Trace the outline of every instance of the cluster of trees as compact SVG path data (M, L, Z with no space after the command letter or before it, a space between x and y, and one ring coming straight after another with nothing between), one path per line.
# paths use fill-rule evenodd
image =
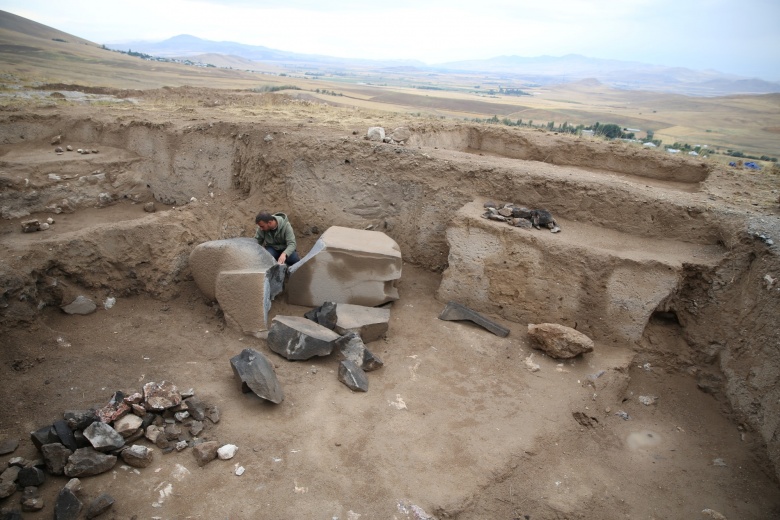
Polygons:
M732 150L728 149L725 153L725 155L740 158L744 158L748 159L765 161L777 163L778 159L776 157L772 157L765 155L759 156L761 157L748 155L740 151Z
M321 89L317 88L315 91L316 93L329 94L333 96L343 96L343 93L338 93L334 91L329 91L326 89Z
M254 92L275 92L283 90L301 90L300 88L294 85L266 85L251 89Z

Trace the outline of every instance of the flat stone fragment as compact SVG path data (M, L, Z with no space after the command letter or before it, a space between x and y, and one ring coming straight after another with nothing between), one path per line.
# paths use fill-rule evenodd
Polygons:
M509 333L509 329L504 327L474 311L456 302L449 301L439 316L439 320L450 321L459 321L466 320L471 321L492 333L500 337L506 337Z
M96 450L106 452L121 448L125 443L124 438L112 427L102 422L95 422L84 430L84 435Z
M59 443L50 443L42 446L41 451L47 470L54 475L60 475L64 474L64 470L69 458L75 450L72 450Z
M139 445L133 445L121 451L120 456L124 462L130 466L138 468L144 468L149 466L153 460L153 454L152 450L145 446Z
M4 470L0 476L0 482L4 482L15 483L22 468L18 466L10 466Z
M39 220L29 220L21 222L21 229L23 233L29 233L38 231L41 229Z
M194 456L199 466L203 466L213 460L217 458L217 452L219 448L219 443L215 441L208 441L196 445L193 449Z
M354 332L349 332L337 340L335 345L340 357L351 361L366 372L377 370L383 366L382 360L367 349L360 335Z
M368 388L368 380L364 371L356 364L350 360L342 360L339 366L338 375L338 379L348 387L353 390L367 392Z
M95 312L97 306L93 301L82 295L78 295L74 301L67 305L61 307L64 312L71 315L75 314L80 315L87 315Z
M93 476L108 471L113 468L117 460L116 456L102 453L92 448L81 448L75 451L69 459L64 472L67 477L80 477Z
M55 504L54 513L55 520L77 520L83 507L83 504L69 488L65 487L58 493Z
M372 307L399 299L396 282L401 277L402 257L399 246L392 238L381 232L333 226L326 230L317 241L309 253L289 270L290 276L287 289L288 303L311 307L315 307L327 302L347 303Z
M146 383L143 387L144 398L148 408L152 410L161 411L179 404L182 400L177 388L173 383L165 381L158 383L152 382Z
M213 405L207 408L207 417L211 422L215 424L220 421L220 411L216 405Z
M531 347L539 350L543 350L548 356L558 359L566 359L574 357L581 354L593 351L594 345L593 340L584 334L572 328L557 324L545 323L540 324L528 324L528 333Z
M123 417L114 422L113 429L125 439L133 435L141 426L143 422L142 418L134 414L130 414Z
M267 340L268 346L273 351L290 360L305 360L317 356L326 356L331 353L335 342L340 336L336 333L316 323L301 317L285 316L277 316L273 319Z
M355 332L359 334L363 342L366 343L379 339L387 332L390 315L390 309L384 308L369 307L344 303L338 303L336 306L336 321L334 331L339 334L343 335L349 332Z
M281 402L285 397L272 365L265 355L253 349L245 349L240 353L229 360L234 373L242 381L242 391L249 389L260 397L277 404Z
M164 428L156 425L149 425L146 429L145 433L145 437L159 448L164 449L169 447L169 444Z
M16 450L19 444L19 439L8 438L0 442L0 455L4 455L12 453Z
M113 497L107 493L103 493L90 502L85 512L85 516L88 520L94 518L102 514L112 507L115 501Z

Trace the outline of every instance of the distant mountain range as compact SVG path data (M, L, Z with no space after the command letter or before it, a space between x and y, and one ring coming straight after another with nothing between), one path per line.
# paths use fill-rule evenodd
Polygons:
M223 55L239 63L245 60L279 66L310 68L327 67L332 70L367 69L400 71L490 74L506 80L541 85L567 83L593 78L610 87L631 90L647 90L691 95L708 96L739 94L763 94L780 92L780 83L755 78L751 79L710 70L700 71L679 67L670 67L634 62L593 58L572 54L560 57L548 56L531 57L501 56L488 59L450 62L430 65L414 60L378 60L343 58L322 55L294 53L265 47L224 41L220 42L207 40L189 35L181 35L159 42L140 41L105 44L110 49L125 51L130 50L160 57L198 59L203 55Z

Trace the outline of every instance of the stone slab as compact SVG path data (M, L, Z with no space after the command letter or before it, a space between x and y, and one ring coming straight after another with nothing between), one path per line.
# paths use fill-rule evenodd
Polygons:
M277 263L274 259L254 238L243 237L230 239L211 241L200 244L193 249L189 257L189 265L194 279L201 291L210 299L216 299L216 286L217 278L220 272L233 270L254 269L266 270Z
M487 318L475 311L456 302L449 301L439 316L439 320L450 321L461 321L465 320L470 321L484 328L494 334L500 337L506 337L510 331L506 328Z
M286 316L276 316L272 321L267 340L268 345L271 350L290 360L305 360L317 356L327 356L332 352L335 342L340 336L336 333L312 321L302 317Z
M342 335L352 332L358 333L365 344L381 338L388 331L390 316L390 309L386 308L369 307L358 305L343 303L338 303L336 306L336 315L335 332Z

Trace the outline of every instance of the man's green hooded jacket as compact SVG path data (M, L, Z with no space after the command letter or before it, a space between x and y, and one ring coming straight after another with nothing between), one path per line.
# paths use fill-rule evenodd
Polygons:
M262 247L270 246L278 251L283 251L288 258L296 249L297 245L293 229L285 213L279 212L272 215L277 222L277 229L263 232L259 227L256 232L255 238Z

